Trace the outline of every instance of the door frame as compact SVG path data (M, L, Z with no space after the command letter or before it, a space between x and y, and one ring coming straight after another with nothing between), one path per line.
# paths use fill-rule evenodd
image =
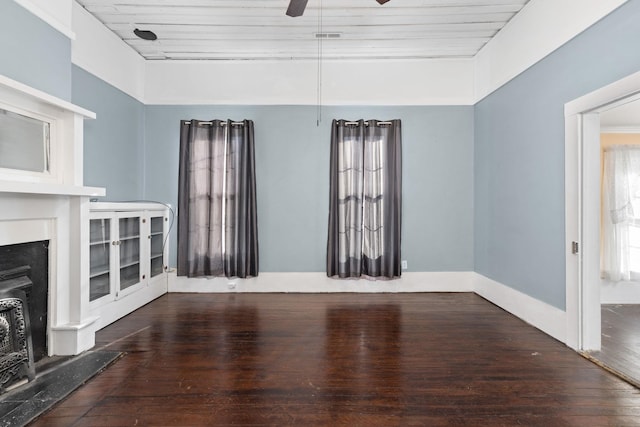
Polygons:
M600 119L600 113L640 98L640 72L637 72L565 104L565 219L566 275L566 345L578 351L600 350L601 342L600 293ZM573 241L579 246L577 254L573 253Z

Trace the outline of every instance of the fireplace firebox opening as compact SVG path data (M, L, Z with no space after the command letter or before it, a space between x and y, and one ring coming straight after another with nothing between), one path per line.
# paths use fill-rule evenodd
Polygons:
M35 363L48 356L47 340L48 297L49 279L49 257L48 252L49 240L39 241L0 246L0 292L17 289L23 291L26 295L26 300L30 322L30 330L33 352L33 359Z

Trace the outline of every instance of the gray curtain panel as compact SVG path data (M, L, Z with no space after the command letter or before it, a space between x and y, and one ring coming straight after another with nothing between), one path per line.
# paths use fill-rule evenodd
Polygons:
M181 121L178 206L178 275L191 277L220 276L245 278L258 275L258 241L254 149L254 130L252 121L235 122L215 120L208 122L193 120Z
M388 278L401 277L401 255L402 163L401 124L400 120L381 122L375 120L351 122L343 120L333 120L332 125L330 164L330 204L327 255L327 276L345 278L364 276Z

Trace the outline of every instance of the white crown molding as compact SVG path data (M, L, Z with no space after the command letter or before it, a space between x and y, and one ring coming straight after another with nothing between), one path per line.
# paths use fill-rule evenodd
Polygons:
M614 10L629 0L532 0L472 59L462 59L325 61L323 65L322 100L323 105L473 105L521 73ZM145 60L79 5L73 1L73 28L77 35L72 47L73 63L145 104L157 105L317 105L317 63L313 61L179 61Z
M294 60L286 61L147 61L145 77L145 99L148 104L163 105L318 105L317 65L315 61ZM473 105L473 59L429 59L424 60L387 60L383 61L367 60L328 60L323 62L321 88L323 105L379 105L383 106L406 105Z
M71 40L75 40L76 35L69 25L64 23L57 19L48 12L39 6L35 4L29 0L12 0L16 3L21 6L34 15L39 18L52 27Z
M71 59L72 63L144 104L145 71L146 67L144 58L130 47L81 6L74 1L72 7L72 23L77 36L72 45Z
M492 39L476 54L475 81L475 104L505 84L566 43L629 0L531 0L528 4Z

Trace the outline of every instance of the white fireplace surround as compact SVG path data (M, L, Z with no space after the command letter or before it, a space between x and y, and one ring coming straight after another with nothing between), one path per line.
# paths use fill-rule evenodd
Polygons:
M89 304L88 272L88 251L81 249L88 247L89 235L89 198L105 195L105 188L83 187L83 121L87 118L96 118L94 113L0 75L0 107L19 110L26 115L32 114L40 118L44 117L52 124L51 145L55 155L51 157L53 174L26 174L0 170L0 246L49 239L49 279L47 333L48 355L75 355L94 346L96 318L90 317Z

